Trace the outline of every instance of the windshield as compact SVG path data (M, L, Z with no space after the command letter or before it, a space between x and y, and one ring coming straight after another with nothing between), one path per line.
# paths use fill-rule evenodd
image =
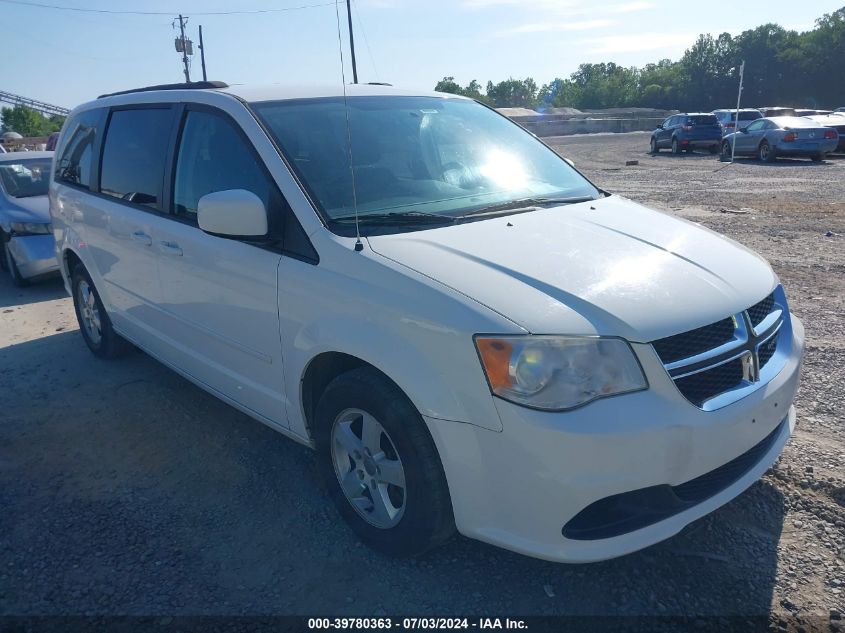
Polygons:
M469 100L432 97L380 96L348 97L351 158L355 176L353 184L343 98L323 98L254 103L253 108L269 129L327 221L354 216L353 185L359 215L386 218L411 214L456 218L490 207L531 199L558 198L597 198L600 192L554 152L512 122L481 105Z
M687 125L718 125L718 120L715 115L696 115L687 117Z
M8 162L0 162L0 181L6 193L10 196L16 198L22 198L47 195L52 161L48 158L41 158Z

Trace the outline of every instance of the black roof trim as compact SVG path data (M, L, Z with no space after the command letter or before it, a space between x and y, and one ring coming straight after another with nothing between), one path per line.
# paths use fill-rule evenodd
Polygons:
M97 97L99 99L113 96L150 91L169 90L198 89L216 89L229 87L227 83L220 81L197 81L195 82L188 82L156 85L126 90L101 95Z

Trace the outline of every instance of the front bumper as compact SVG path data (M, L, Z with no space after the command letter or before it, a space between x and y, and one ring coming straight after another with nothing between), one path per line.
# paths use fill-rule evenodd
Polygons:
M495 399L504 430L499 434L468 424L426 418L447 474L457 528L464 535L528 555L559 562L590 562L616 557L644 548L676 534L688 524L733 499L763 475L779 456L795 425L795 411L791 404L797 390L805 333L799 319L792 317L792 347L783 368L772 380L731 405L712 411L704 411L686 401L669 377L650 345L633 345L651 384L649 390L601 400L569 413L553 413L531 410ZM563 527L589 505L608 497L654 486L679 486L717 469L757 446L769 435L774 435L752 464L728 485L697 504L647 526L607 538L580 540L563 537Z
M60 267L56 258L54 237L50 235L20 235L12 237L6 245L14 258L21 276L27 279L58 272Z

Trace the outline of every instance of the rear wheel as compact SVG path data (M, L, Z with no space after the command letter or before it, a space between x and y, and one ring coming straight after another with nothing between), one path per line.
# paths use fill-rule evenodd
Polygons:
M315 436L318 452L318 462L329 494L341 515L361 540L374 549L387 554L399 556L419 554L447 540L454 532L454 519L446 480L436 447L419 413L398 387L373 368L362 367L343 374L333 380L320 398L315 414Z
M712 154L716 154L719 150L719 146L717 145L711 145L709 148L709 152Z
M104 307L97 291L87 271L81 263L74 268L72 275L72 287L74 306L81 333L91 352L97 357L105 359L113 359L121 356L131 349L131 345L114 331L111 321Z
M650 152L651 154L655 154L659 153L660 149L654 136L650 140Z
M763 141L760 145L758 149L758 157L760 161L765 162L771 162L775 159L774 153L769 145L767 141Z
M672 141L671 145L672 153L675 155L679 155L681 152L681 150L679 142L677 138L673 138Z
M821 154L816 154L811 156L811 160L814 162L819 162L823 161L826 157L826 154L820 153Z

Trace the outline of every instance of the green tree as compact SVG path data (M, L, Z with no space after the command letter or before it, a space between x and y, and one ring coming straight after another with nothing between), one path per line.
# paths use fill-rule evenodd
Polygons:
M666 59L637 68L627 68L611 62L583 64L567 79L557 78L538 89L533 79L516 80L512 78L499 83L487 82L486 95L481 95L480 84L474 80L464 89L449 76L437 84L439 89L484 99L498 107L536 107L540 111L551 107L570 106L581 109L596 109L639 106L690 111L729 107L736 102L740 64L745 61L743 106L785 105L798 107L831 108L845 106L845 82L841 79L845 64L845 7L817 19L814 29L800 33L769 23L743 32L735 37L725 32L717 36L701 34L677 61Z
M492 81L488 81L486 91L487 96L496 107L515 107L532 108L536 105L538 89L536 82L529 77L521 80L511 78L493 85Z
M17 105L12 108L3 107L0 116L3 132L14 131L25 137L31 137L44 136L60 129L64 122L64 117L59 116L47 117L35 110L21 105Z

